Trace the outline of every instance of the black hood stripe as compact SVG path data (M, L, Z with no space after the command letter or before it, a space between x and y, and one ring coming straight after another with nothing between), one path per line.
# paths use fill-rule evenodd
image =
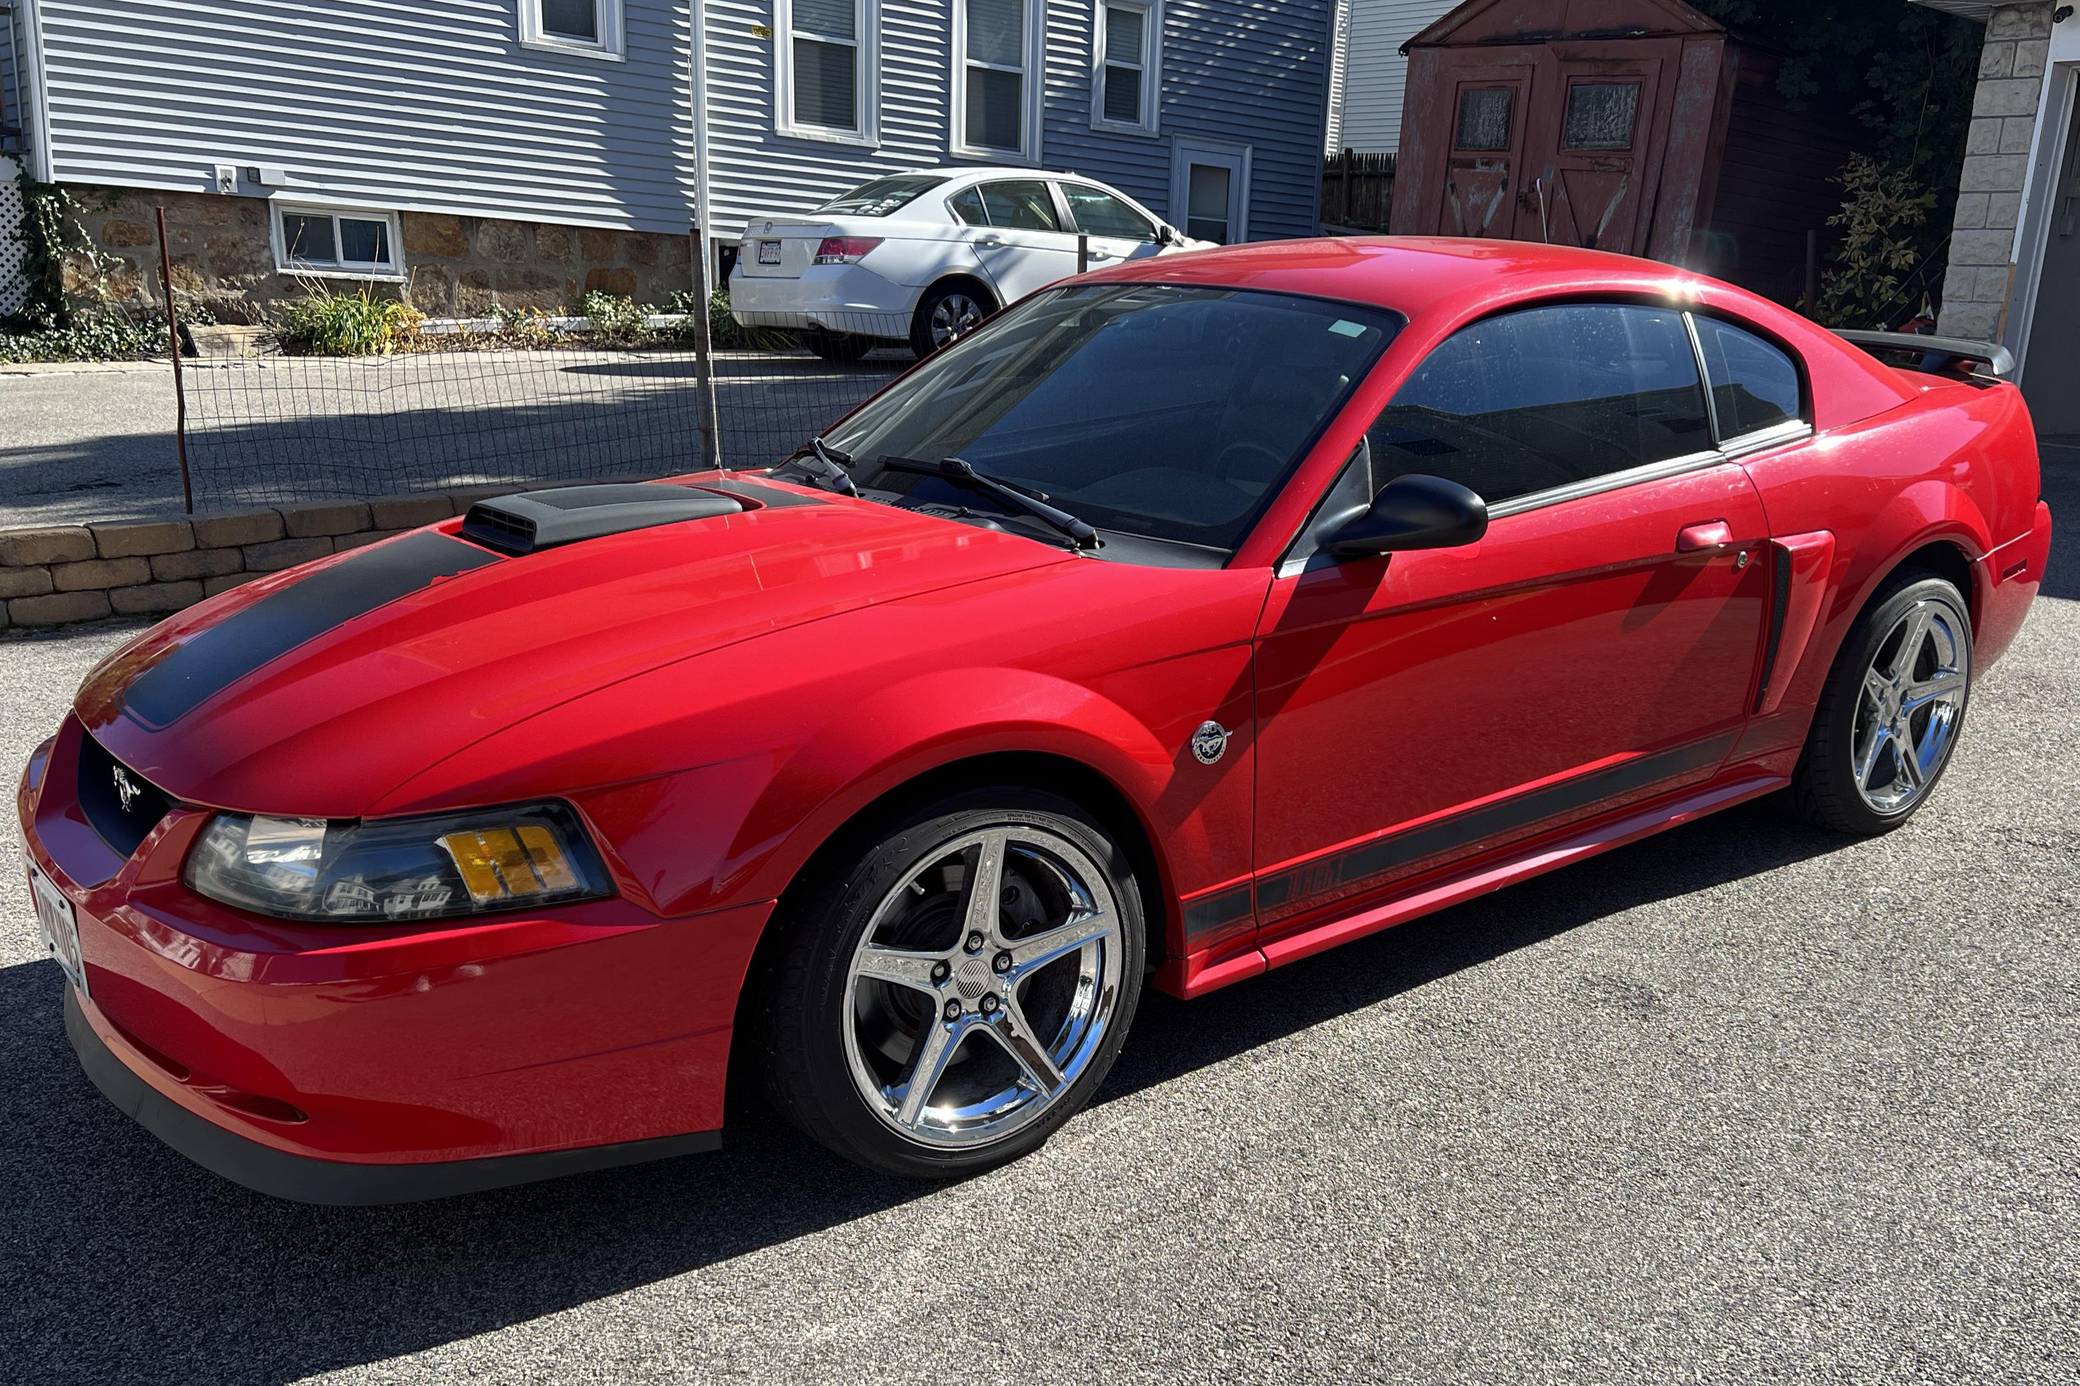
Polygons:
M194 636L132 683L123 696L126 711L149 727L165 727L248 674L318 635L444 578L502 560L496 555L433 530L367 549L300 580Z

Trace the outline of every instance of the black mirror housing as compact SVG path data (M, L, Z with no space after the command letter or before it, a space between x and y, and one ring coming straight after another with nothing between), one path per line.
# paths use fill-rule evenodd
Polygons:
M1478 494L1458 483L1432 475L1414 474L1397 477L1382 487L1367 510L1328 535L1327 549L1342 557L1378 556L1398 551L1457 547L1476 542L1485 534L1488 523L1487 504Z

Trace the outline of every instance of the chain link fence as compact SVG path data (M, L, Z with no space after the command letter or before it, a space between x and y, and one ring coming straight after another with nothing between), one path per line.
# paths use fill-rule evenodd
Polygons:
M480 321L402 323L381 342L385 354L319 355L291 335L190 326L189 338L210 353L180 363L185 461L193 508L210 509L528 482L558 483L699 470L709 455L702 427L712 391L716 457L734 468L770 465L794 452L912 363L909 349L883 338L879 321L826 319L810 330L742 329L718 315L728 343L702 358L688 314L636 316L612 322L511 314Z

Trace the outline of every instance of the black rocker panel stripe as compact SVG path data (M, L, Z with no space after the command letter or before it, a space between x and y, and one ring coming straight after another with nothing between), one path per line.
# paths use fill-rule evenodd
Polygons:
M1257 883L1256 900L1259 910L1273 910L1331 894L1348 885L1392 873L1474 842L1513 835L1544 821L1643 789L1655 783L1716 766L1731 749L1734 737L1729 733L1637 759L1460 815L1432 825L1380 839L1264 877Z
M1183 917L1184 930L1188 938L1198 938L1215 932L1247 918L1253 910L1251 884L1245 883L1212 893L1193 901L1185 907Z
M149 726L164 727L246 675L320 634L441 579L502 560L494 554L432 530L367 549L300 580L196 635L138 678L125 693L125 710Z

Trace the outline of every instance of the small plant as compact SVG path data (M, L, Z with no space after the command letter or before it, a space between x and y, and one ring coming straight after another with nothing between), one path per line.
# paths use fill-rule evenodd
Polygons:
M1859 152L1830 180L1844 187L1842 209L1828 218L1828 225L1843 228L1843 237L1822 277L1818 321L1843 326L1885 326L1878 318L1902 306L1902 285L1921 257L1920 232L1936 202L1936 193L1924 188L1908 170L1886 166Z
M515 346L525 349L547 349L557 344L558 334L549 322L549 315L539 308L530 306L514 307L495 305L492 312L499 324L498 335Z
M732 314L727 289L718 289L711 292L707 305L711 344L716 350L792 350L795 344L791 333L775 329L747 328L738 323ZM681 290L670 298L666 311L687 316L687 321L676 330L676 335L690 343L693 336L693 320L700 307L693 292Z
M649 306L637 304L629 297L597 291L587 292L581 302L580 314L590 320L594 335L601 343L619 346L633 346L650 335L646 320L653 310Z
M359 293L336 294L318 285L305 285L306 297L277 307L276 335L285 343L313 354L356 356L391 354L415 341L424 315L401 301L375 298L366 287Z
M63 326L51 326L16 334L0 333L0 365L33 362L103 362L148 359L162 355L169 349L166 318L158 312L135 313L112 307L93 311L74 311Z

